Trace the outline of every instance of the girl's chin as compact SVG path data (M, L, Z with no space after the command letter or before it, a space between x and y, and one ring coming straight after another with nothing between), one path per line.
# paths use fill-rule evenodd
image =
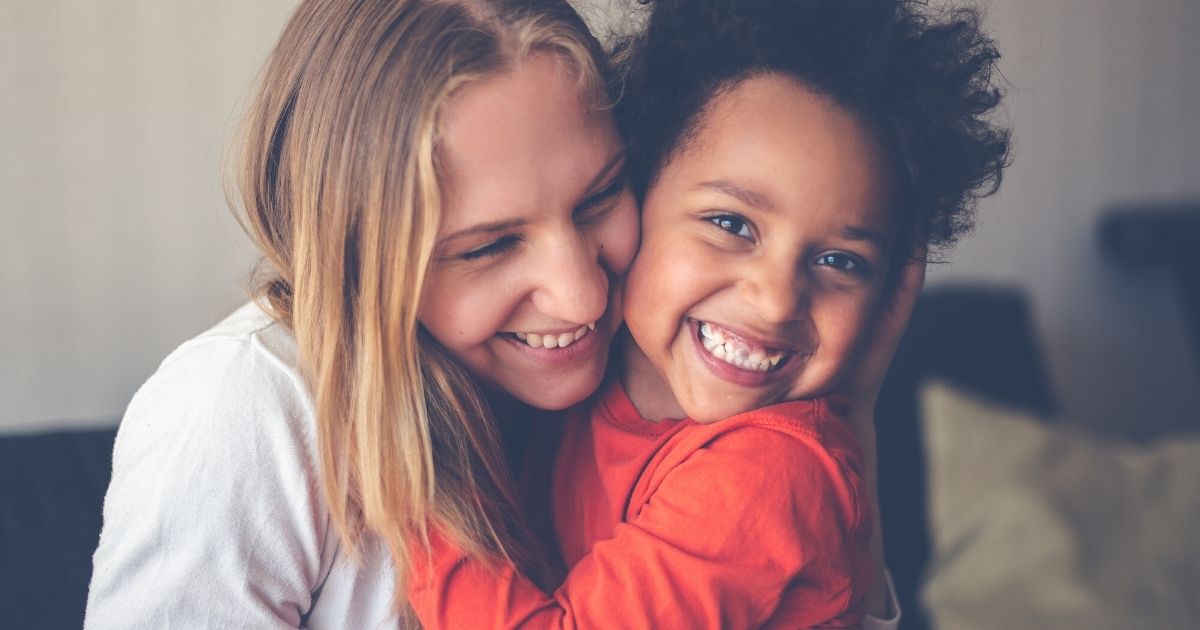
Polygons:
M715 422L745 413L756 409L775 404L771 401L748 400L735 402L724 400L719 402L699 403L692 405L685 405L684 410L688 417L694 421L703 424Z

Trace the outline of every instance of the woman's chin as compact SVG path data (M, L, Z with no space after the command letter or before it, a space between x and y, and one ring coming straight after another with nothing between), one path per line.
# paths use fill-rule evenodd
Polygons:
M603 379L604 370L598 367L597 369L575 371L519 382L510 381L502 384L500 389L516 400L535 408L550 411L559 411L564 410L584 401L598 389Z

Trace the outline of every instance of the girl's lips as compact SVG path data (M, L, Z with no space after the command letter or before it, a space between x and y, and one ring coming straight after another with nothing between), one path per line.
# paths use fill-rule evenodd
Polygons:
M795 354L799 352L799 346L793 343L764 340L749 336L743 333L712 322L688 317L688 321L698 326L706 325L716 331L723 337L744 345L760 349L766 353L782 353Z
M802 358L795 350L788 350L786 355L776 368L765 371L745 369L727 362L712 355L704 346L700 329L701 321L689 318L687 323L691 333L693 345L701 360L713 374L725 381L744 387L762 387L784 379L792 379L803 364ZM776 349L776 347L770 346L739 336L739 340L764 348Z

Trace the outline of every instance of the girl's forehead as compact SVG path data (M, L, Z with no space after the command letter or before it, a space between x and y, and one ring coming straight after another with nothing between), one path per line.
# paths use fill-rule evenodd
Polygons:
M870 133L856 117L835 102L792 79L776 75L764 75L745 80L715 96L698 119L686 143L665 163L654 188L667 184L679 192L711 193L748 207L774 211L813 212L818 207L861 209L873 224L887 223L886 172L882 154Z

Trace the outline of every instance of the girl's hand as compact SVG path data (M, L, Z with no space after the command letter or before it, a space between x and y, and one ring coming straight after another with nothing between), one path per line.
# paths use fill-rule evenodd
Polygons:
M900 271L896 286L889 292L854 364L835 392L845 397L850 405L848 420L859 440L863 453L864 475L874 518L870 547L875 567L875 580L865 602L867 614L881 620L892 619L897 612L890 600L884 574L885 567L876 475L877 463L874 419L876 402L895 351L906 328L913 309L924 283L927 251L921 249L914 254Z
M851 405L851 418L873 422L876 402L895 351L906 328L913 309L924 283L926 264L926 251L922 248L906 261L903 269L899 271L896 286L886 293L879 312L867 334L852 366L833 393L846 397Z

